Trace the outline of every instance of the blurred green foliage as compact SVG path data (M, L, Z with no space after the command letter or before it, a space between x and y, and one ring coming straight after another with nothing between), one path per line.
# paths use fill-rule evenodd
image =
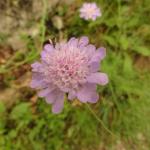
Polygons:
M121 141L123 147L128 150L132 149L143 150L148 150L150 146L150 107L150 89L149 85L150 81L150 72L144 62L141 62L143 67L141 68L136 65L137 58L144 58L143 61L150 57L150 4L149 0L132 0L95 0L102 10L102 17L97 19L95 22L85 21L79 18L77 10L82 4L83 0L78 0L70 7L64 4L55 9L54 13L63 18L64 24L63 33L65 38L70 38L68 37L87 35L93 43L99 46L105 46L107 49L107 57L102 63L101 70L108 73L110 81L106 87L99 87L97 89L101 96L101 100L96 104L91 106L93 110L104 123L106 127L114 133L117 137L110 135L96 119L87 108L85 105L77 106L73 106L68 101L65 105L64 111L61 114L57 115L52 114L50 106L49 107L41 98L36 105L35 112L33 112L31 103L19 101L8 111L2 103L0 103L0 150L85 150L83 149L90 150L97 149L101 145L110 150L117 149L117 142ZM42 42L48 37L54 37L59 38L60 31L53 26L49 29L44 23L50 21L51 14L48 15L48 12L44 11L44 15L40 24L40 35L35 39L26 35L22 35L22 39L26 42L27 47L25 52L17 51L7 63L0 68L0 72L4 74L11 71L12 68L20 66L26 63L31 63L38 58L40 49L36 45L37 41ZM7 37L0 37L1 42ZM45 30L47 34L45 36Z

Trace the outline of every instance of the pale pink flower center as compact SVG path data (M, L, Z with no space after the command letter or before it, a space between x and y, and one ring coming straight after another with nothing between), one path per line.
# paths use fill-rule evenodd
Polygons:
M89 59L87 54L83 51L77 48L72 48L74 49L69 48L68 50L56 50L50 55L49 59L49 63L46 69L45 73L47 81L51 81L51 82L62 90L66 91L67 93L71 88L71 90L74 89L75 90L79 88L80 84L82 84L87 81L85 80L87 76L89 73L88 61Z
M86 12L88 17L91 17L94 13L95 15L95 9L91 7L92 8L88 8L90 9Z

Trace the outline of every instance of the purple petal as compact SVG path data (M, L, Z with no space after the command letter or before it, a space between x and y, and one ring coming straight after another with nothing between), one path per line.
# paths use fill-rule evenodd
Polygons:
M45 97L55 89L55 86L50 86L49 84L49 87L38 92L38 96L41 97Z
M79 92L78 90L77 97L80 101L84 103L87 102L96 103L99 97L97 93L96 92L96 84L94 84L86 83L81 89Z
M104 58L106 55L106 49L102 47L98 49L97 50L93 56L91 60L91 62L96 62L94 61L100 62L103 58L104 60Z
M60 50L64 50L64 52L67 48L68 50L68 44L63 42L61 43L60 44Z
M88 75L87 80L89 83L93 83L102 85L106 85L108 82L109 81L108 78L107 74L103 73L96 72L98 73L92 73L89 77Z
M78 39L73 37L74 38L71 38L68 42L68 44L74 47L76 47L78 43Z
M36 88L38 89L42 88L46 88L47 87L47 83L43 80L44 78L43 74L41 73L36 73L38 72L32 74L32 80L30 84L31 89L32 88Z
M45 62L49 62L50 58L50 52L43 50L41 53L41 59Z
M35 72L42 72L43 70L43 65L41 63L37 62L36 62L32 64L31 63L32 71Z
M96 9L97 7L96 3L94 2L90 4L92 5L92 7Z
M46 95L45 99L48 104L50 104L55 103L53 102L57 99L56 98L55 90L54 90L50 92Z
M93 92L92 98L87 101L90 103L96 103L99 99L99 95L95 92L97 91Z
M38 89L47 87L47 83L45 81L41 80L37 81L39 80L32 80L30 84L30 87L33 88L37 88Z
M54 89L56 90L52 90L46 97L46 102L50 104L52 104L52 112L55 113L60 113L62 111L64 103L64 92L62 92L58 89Z
M94 22L97 18L97 16L94 16L91 18Z
M93 52L94 54L96 49L94 45L90 44L86 46L83 50L86 51L86 52L90 58L91 57L93 56Z
M106 49L103 47L101 47L97 49L97 54L101 60L105 58L106 54Z
M71 91L70 93L69 91L68 98L70 100L72 100L76 98L76 92L75 91Z
M54 49L53 45L49 44L47 44L44 46L44 50L48 52L50 52L54 50Z
M79 45L82 46L80 45L85 46L89 43L89 41L88 37L84 36L82 36L79 41Z
M43 80L44 76L43 73L37 72L33 72L32 77L33 80Z
M50 44L46 44L44 47L44 49L41 53L41 59L45 62L46 61L47 63L50 59L50 56L53 51L54 51L54 47Z
M64 93L60 91L58 91L54 94L56 94L56 98L53 104L52 105L52 112L56 114L60 113L62 110L64 106Z
M90 65L90 71L93 72L97 72L99 70L100 66L99 62L98 62L94 61L96 62L91 62Z

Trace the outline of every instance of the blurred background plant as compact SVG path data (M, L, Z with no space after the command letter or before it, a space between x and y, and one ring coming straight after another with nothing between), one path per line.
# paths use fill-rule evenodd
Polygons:
M150 5L149 0L112 0L94 0L102 11L102 17L98 18L95 22L85 21L79 18L78 10L85 1L81 0L45 0L41 1L31 0L0 0L0 16L1 20L0 27L0 150L131 150L149 150L150 144L150 89L149 85L150 81ZM44 100L38 98L35 92L28 87L29 83L31 79L30 64L35 60L39 58L39 54L44 42L50 38L59 41L74 36L78 37L86 34L90 38L91 42L98 46L105 46L107 49L107 58L103 61L101 69L109 75L110 81L106 87L98 87L101 99L97 104L90 105L90 107L103 122L107 128L117 136L113 136L106 131L100 123L84 104L82 105L77 102L72 103L66 102L64 111L59 115L55 115L51 113L50 105L47 105Z

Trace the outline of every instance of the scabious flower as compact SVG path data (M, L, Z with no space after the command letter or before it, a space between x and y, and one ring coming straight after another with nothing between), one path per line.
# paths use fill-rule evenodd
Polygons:
M47 103L52 104L52 113L58 113L62 111L64 103L64 96L66 92L68 95L68 99L71 100L77 99L84 103L88 102L91 103L95 103L99 100L99 96L96 91L96 84L103 85L108 84L108 78L106 74L99 72L99 65L102 59L105 57L106 53L105 48L101 47L96 50L95 46L89 43L88 37L84 36L79 39L73 37L67 42L56 43L56 45L50 44L46 44L41 54L41 62L36 62L31 65L33 74L31 84L32 88L38 89L38 93L39 97L45 97Z
M90 19L94 21L95 19L96 21L96 18L102 15L100 9L101 8L98 8L95 2L91 2L93 3L84 3L82 7L81 7L79 11L80 11L80 17L86 20L90 20Z

